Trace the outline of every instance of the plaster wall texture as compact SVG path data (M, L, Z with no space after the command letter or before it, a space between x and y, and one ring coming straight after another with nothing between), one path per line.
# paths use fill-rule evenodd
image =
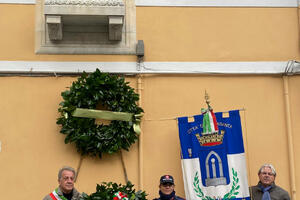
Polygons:
M297 8L209 8L157 7L137 7L136 11L137 31L137 40L144 40L145 46L145 61L187 61L191 62L204 61L278 61L294 59L298 59L298 35ZM6 31L1 33L0 41L2 45L0 49L0 60L6 60L73 61L136 61L136 56L116 55L34 55L34 49L35 9L34 5L12 5L0 4L0 9L1 13L0 26L6 28ZM13 25L18 23L18 27Z
M228 76L224 77L198 76L148 75L143 78L143 95L142 102L145 113L142 126L143 134L143 167L144 188L149 194L149 199L156 196L158 182L160 175L168 173L174 175L176 182L176 190L178 194L184 195L180 159L180 150L176 117L197 115L204 106L204 90L208 90L215 112L246 108L241 114L249 177L249 183L254 185L257 181L257 169L262 163L269 162L274 164L278 172L277 183L290 190L288 154L284 110L283 85L281 77L257 76L245 77ZM34 199L39 199L54 188L57 184L57 170L64 165L70 165L76 168L79 162L80 157L73 145L64 145L64 135L59 134L59 127L55 123L58 116L57 108L61 100L60 93L66 89L74 79L65 77L52 78L46 77L41 78L33 77L0 77L0 92L4 94L0 100L1 109L0 124L1 130L0 139L2 143L0 174L1 176L0 187L5 189L4 197L12 199L19 199L23 197ZM110 156L106 155L101 159L88 157L84 158L76 186L81 191L88 193L94 192L96 184L105 181L124 182L120 159L117 154ZM134 144L124 156L129 178L138 187L138 144ZM300 99L297 88L299 77L293 77L290 81L290 90L293 122L298 121L297 109L299 110ZM295 143L300 140L296 133L299 128L297 123L293 123L295 147L295 155L299 150ZM137 82L133 76L126 78L134 88ZM296 157L296 169L299 169L299 161ZM13 192L18 188L18 193Z
M180 159L180 151L176 117L197 115L204 106L204 90L208 91L215 112L246 108L241 114L250 185L257 184L257 170L262 163L272 162L278 171L276 182L291 191L284 100L283 81L281 76L248 76L168 75L143 75L142 80L142 106L146 112L142 122L143 138L143 189L149 193L149 199L157 196L159 176L168 173L173 174L176 182L176 190L179 195L184 195ZM181 61L185 62L218 61L286 61L292 59L299 59L298 18L296 8L181 8L137 7L137 39L145 41L145 61ZM0 196L4 199L40 199L57 186L57 170L64 165L77 167L80 157L73 145L64 145L64 135L59 134L59 127L56 123L58 105L62 99L60 95L76 78L72 77L0 77L0 139L1 143L0 162L0 187L7 191ZM135 62L136 56L114 55L34 55L34 5L12 5L0 4L0 26L5 28L0 37L0 60L23 61L126 61ZM102 160L94 158L84 158L76 186L79 190L88 193L95 192L96 183L104 181L124 182L120 160L117 154L112 156L104 156ZM300 152L300 148L296 145L300 140L298 133L300 129L299 121L300 101L299 87L300 81L299 76L289 77L289 90L295 155ZM138 142L124 156L129 178L137 187L139 183L138 170ZM137 84L137 77L131 76L126 78L135 89ZM295 157L296 174L300 169L300 159ZM299 179L296 179L296 189L300 190Z

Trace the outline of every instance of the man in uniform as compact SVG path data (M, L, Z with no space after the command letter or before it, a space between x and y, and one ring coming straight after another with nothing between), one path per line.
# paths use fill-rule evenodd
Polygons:
M250 188L250 194L253 200L290 200L290 198L288 192L275 184L275 180L276 174L275 168L270 164L265 164L259 169L258 173L259 181L257 185Z
M76 174L74 169L70 167L63 167L63 168L59 170L58 176L58 180L59 186L51 193L45 196L43 200L79 200L80 196L80 194L74 187L74 182L75 176Z
M160 178L159 193L160 197L153 200L186 200L180 197L175 195L175 189L174 191L175 186L173 177L170 175L165 175Z

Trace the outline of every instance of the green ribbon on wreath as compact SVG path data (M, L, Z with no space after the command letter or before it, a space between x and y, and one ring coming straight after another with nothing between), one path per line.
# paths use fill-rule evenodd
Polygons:
M72 115L72 116L77 117L91 118L108 120L112 120L131 121L135 121L134 125L133 123L133 128L136 133L139 134L141 133L140 123L142 115L143 114L137 114L135 115L131 113L123 112L117 112L102 110L85 109L81 108L76 108Z

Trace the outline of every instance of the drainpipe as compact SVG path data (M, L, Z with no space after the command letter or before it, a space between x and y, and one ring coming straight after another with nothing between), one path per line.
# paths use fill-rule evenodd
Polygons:
M143 138L142 119L140 123L141 129L141 131L139 137L138 153L139 157L138 163L139 163L138 169L139 185L139 189L142 190L143 190L143 182L144 184L143 175ZM143 40L138 40L138 42L136 46L137 64L137 71L141 71L141 66L143 65L144 59L144 44ZM139 99L138 104L141 108L142 106L142 74L138 74L137 85L137 91L139 95Z
M139 155L139 189L142 190L143 190L143 137L142 120L140 125L141 127L141 131L139 137L139 145L138 149ZM140 74L138 75L137 86L139 97L138 105L141 107L142 107L142 75Z
M296 200L296 190L295 171L294 152L293 143L292 126L291 119L290 106L289 97L288 76L284 74L283 79L284 92L285 106L285 111L287 131L288 147L289 166L290 176L291 194L292 200Z

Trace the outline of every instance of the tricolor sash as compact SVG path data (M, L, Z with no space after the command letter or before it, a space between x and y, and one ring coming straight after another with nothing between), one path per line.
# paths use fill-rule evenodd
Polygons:
M58 188L56 188L53 192L49 194L50 196L53 200L66 200L68 199L63 196L64 195L59 195L58 192Z

